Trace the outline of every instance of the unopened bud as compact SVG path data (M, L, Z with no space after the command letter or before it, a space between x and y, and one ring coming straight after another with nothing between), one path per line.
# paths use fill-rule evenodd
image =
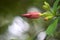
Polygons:
M44 20L47 21L48 21L48 17L45 17Z
M28 12L28 13L21 15L24 17L32 19L36 19L40 17L42 14L38 12Z
M43 9L48 10L50 10L50 5L46 2L44 2Z
M46 21L47 21L53 18L53 16L48 16L43 19Z

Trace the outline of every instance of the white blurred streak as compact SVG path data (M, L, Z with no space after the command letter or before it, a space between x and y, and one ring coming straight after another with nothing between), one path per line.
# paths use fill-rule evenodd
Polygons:
M16 38L20 40L21 38L21 40L25 40L28 36L28 34L24 34L29 30L29 24L24 20L20 17L15 17L11 25L9 25L8 30L8 40Z
M40 32L37 37L38 40L44 40L46 37L46 32Z
M40 10L36 7L29 7L27 11L28 12L40 12Z

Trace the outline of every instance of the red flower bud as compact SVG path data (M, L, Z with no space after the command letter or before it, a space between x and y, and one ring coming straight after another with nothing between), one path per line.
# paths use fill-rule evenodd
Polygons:
M29 14L22 14L23 17L30 18L31 15Z
M27 14L23 14L22 16L28 18L35 19L40 17L39 13L40 14L39 12L28 12Z

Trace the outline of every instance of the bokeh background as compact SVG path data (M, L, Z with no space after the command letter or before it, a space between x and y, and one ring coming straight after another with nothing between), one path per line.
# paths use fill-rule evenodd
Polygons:
M26 13L28 8L31 6L34 6L38 8L43 12L45 10L42 8L44 1L47 1L50 5L52 7L54 2L56 1L54 0L0 0L0 35L4 34L4 33L8 27L9 23L10 25L12 21L15 16L20 16L22 14ZM55 40L60 40L60 21L59 19L58 27L55 34L54 33L54 37L48 37L47 40L52 40L57 39ZM48 24L44 26L46 26L49 24L47 23ZM59 6L60 4L60 3L58 4ZM43 24L42 24L43 26L45 25ZM59 9L58 11L60 11ZM41 24L41 23L40 22L40 24Z

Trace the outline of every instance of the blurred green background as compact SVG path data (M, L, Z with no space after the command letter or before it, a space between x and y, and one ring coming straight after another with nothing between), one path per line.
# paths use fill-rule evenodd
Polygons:
M45 1L47 1L51 6L52 8L54 1L55 3L55 0L0 0L0 34L3 34L7 28L8 24L10 24L15 16L20 16L22 14L26 13L28 8L31 6L34 6L38 8L43 12L44 10L42 7L42 6L44 2ZM58 27L56 31L57 31L54 35L56 36L54 38L58 39L59 40L60 40L60 29L59 31L60 27L60 21L59 19ZM60 5L60 4L59 3L59 5ZM58 9L58 11L59 11L59 10Z
M7 20L5 19L10 20L15 16L20 15L27 12L27 8L31 6L34 6L38 8L42 11L44 11L42 8L43 2L46 1L52 6L54 2L54 0L0 0L0 26L4 25L4 22ZM8 22L9 22L9 21L8 20ZM5 22L5 24L6 24L6 23Z

